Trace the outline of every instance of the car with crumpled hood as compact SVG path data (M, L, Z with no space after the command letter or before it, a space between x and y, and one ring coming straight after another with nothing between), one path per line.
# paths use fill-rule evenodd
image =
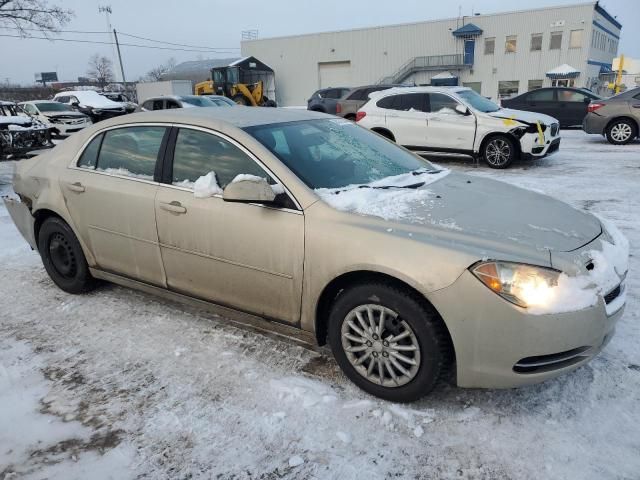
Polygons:
M52 147L51 138L51 132L49 127L35 118L32 118L24 114L18 105L12 102L0 101L0 159L14 158L18 158L32 152Z
M452 371L460 387L507 388L544 381L585 365L609 343L625 307L629 244L615 225L547 196L494 180L455 172L433 164L351 121L297 109L226 108L192 108L140 113L103 122L79 132L46 154L18 164L13 183L15 195L4 201L18 229L40 257L52 281L64 291L77 295L93 288L100 279L218 312L222 318L318 344L328 343L344 374L365 391L387 400L407 402L424 396Z

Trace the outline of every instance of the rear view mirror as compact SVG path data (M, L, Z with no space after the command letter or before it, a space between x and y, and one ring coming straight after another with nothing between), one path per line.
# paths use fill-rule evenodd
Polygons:
M276 196L272 188L265 179L257 177L252 177L233 181L227 185L223 191L223 201L246 203L270 203L274 201Z
M462 115L467 115L470 113L468 108L466 106L459 104L455 107L456 112Z

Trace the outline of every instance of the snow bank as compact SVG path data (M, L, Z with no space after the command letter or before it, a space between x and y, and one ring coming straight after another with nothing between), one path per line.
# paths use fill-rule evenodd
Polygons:
M210 197L216 195L222 194L222 190L218 183L217 178L215 172L211 171L206 175L199 177L193 185L194 193L195 198L205 198Z
M412 205L426 200L433 195L425 186L441 179L449 174L451 170L443 169L435 173L425 172L416 176L411 173L386 178L363 185L350 185L344 188L332 189L316 189L315 191L326 203L339 210L365 215L376 216L388 220L405 218L412 212ZM374 187L384 187L388 186L399 187L411 185L424 182L423 186L416 188L390 188L382 189Z
M629 249L629 242L616 226L606 220L599 218L605 231L601 238L602 250L590 250L583 253L584 258L592 260L594 268L585 274L571 277L563 273L559 276L557 285L551 289L549 300L543 305L529 307L528 311L535 315L559 313L581 310L597 304L600 297L606 295L620 284L620 277L628 271ZM623 305L625 297L623 292L615 303L615 307ZM609 314L618 309L614 308Z

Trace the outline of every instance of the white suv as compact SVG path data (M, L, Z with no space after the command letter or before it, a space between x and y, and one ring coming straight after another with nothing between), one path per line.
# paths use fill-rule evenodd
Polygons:
M484 159L491 168L506 168L517 158L541 158L558 150L560 145L559 122L548 115L516 110L504 109L469 88L459 87L399 87L370 94L370 100L357 112L356 122L416 152L441 152L463 154Z

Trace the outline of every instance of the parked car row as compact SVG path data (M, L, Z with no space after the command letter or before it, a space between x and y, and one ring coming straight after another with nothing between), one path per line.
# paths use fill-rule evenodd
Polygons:
M38 119L23 115L18 105L12 102L0 101L0 159L8 158L22 154L28 151L42 149L54 146L51 142L51 133L49 127Z

